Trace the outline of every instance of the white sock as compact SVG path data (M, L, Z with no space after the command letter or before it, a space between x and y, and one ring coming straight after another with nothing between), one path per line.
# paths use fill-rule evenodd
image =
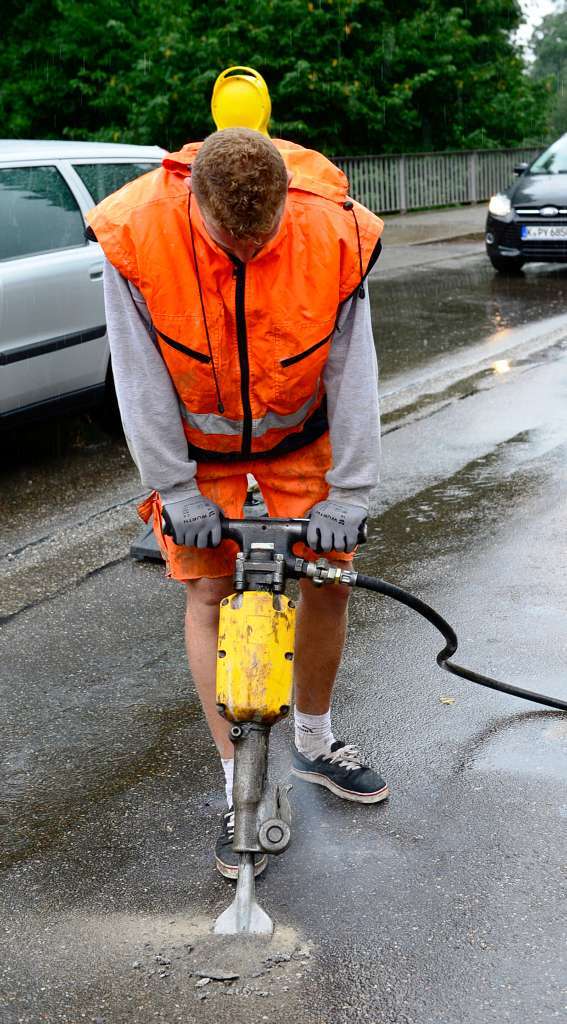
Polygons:
M300 712L296 707L294 711L295 729L295 744L300 753L307 757L312 759L324 753L328 753L335 738L332 732L330 710L323 715L311 715Z
M227 759L221 759L225 777L225 782L226 796L229 809L233 806L233 797L232 792L233 788L234 766L234 758L229 758Z

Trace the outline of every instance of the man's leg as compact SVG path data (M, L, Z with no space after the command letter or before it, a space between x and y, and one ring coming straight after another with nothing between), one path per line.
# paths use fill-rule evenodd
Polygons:
M349 587L330 585L316 588L310 580L304 580L300 582L301 596L297 613L294 675L295 681L295 700L298 711L305 714L320 716L328 712L330 708L333 685L338 671L345 643L348 615ZM352 563L340 562L340 567L346 569L351 568Z
M220 601L233 592L233 582L231 576L214 579L203 578L187 581L187 605L185 625L186 648L191 671L203 708L211 734L222 759L232 759L234 755L234 748L229 736L230 725L218 712L216 705L216 671L217 643Z
M186 641L189 664L211 734L221 757L225 775L228 811L223 814L222 830L215 847L215 858L217 868L223 876L233 879L238 876L239 856L233 849L234 817L232 810L232 789L234 758L234 747L229 737L230 723L218 714L216 703L216 667L219 612L220 601L234 591L232 575L213 579L203 578L187 581ZM258 852L255 856L254 874L258 875L266 868L267 856Z
M349 588L335 585L315 588L311 581L303 580L301 584L301 597L297 613L295 656L295 749L293 763L293 773L305 781L322 785L343 799L365 803L378 803L388 797L388 787L378 773L365 765L355 746L336 741L332 732L330 710L333 687L345 644L348 613ZM352 565L343 561L339 563L342 568L348 569Z

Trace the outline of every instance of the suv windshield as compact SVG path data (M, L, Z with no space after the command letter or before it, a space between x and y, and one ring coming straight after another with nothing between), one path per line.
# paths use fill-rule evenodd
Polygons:
M160 166L158 162L138 162L104 163L89 163L73 164L74 169L81 178L96 204L100 202L110 194L116 191L130 181Z
M538 157L529 168L529 174L560 174L567 173L567 135L564 135Z

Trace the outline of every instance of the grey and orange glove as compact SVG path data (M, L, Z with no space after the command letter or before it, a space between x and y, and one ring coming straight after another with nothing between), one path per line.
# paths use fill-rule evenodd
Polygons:
M171 536L176 544L196 547L200 549L219 546L221 539L221 521L222 511L219 506L204 496L195 486L194 490L181 497L166 498L162 494L162 516L164 523L164 534Z
M335 501L330 499L315 504L310 513L310 520L307 532L307 544L312 550L328 552L334 550L344 552L352 552L361 539L361 531L363 531L367 516L367 511L365 507Z

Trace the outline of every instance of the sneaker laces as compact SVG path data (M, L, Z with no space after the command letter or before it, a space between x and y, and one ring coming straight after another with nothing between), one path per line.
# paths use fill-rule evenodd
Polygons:
M354 744L346 744L336 750L322 755L323 759L344 768L348 771L353 771L360 770L363 766L361 763L362 760L360 752Z
M230 839L232 839L234 834L235 822L235 813L234 808L230 808L224 816L226 831Z

